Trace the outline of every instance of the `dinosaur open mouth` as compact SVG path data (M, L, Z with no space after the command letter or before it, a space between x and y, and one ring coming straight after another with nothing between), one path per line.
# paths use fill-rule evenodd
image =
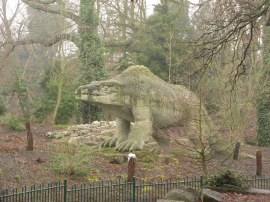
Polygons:
M96 96L100 96L100 94L94 93L85 92L81 92L81 95L85 95ZM77 95L79 95L78 93Z

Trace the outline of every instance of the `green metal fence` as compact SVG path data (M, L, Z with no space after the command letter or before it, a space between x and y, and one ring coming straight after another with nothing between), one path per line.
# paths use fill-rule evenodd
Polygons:
M262 189L270 190L270 177L264 177L266 176L260 177L255 176L251 177L252 178L246 180L246 183L248 187Z
M0 202L53 202L57 202L66 201L67 182L68 181L64 180L64 183L59 182L55 183L48 183L46 184L44 183L38 186L33 185L29 187L24 187L20 189L15 189L11 191L7 190L2 190L0 193Z
M190 187L199 190L202 186L203 177L195 178L188 178L172 180L173 179L150 183L145 183L138 181L134 178L132 182L128 182L123 180L91 183L69 186L69 188L66 180L62 182L43 184L36 186L24 187L21 189L15 189L11 191L7 190L0 190L0 202L151 202L163 198L168 191L181 187ZM254 177L247 180L246 182L250 187L257 188L270 189L270 178L262 177Z

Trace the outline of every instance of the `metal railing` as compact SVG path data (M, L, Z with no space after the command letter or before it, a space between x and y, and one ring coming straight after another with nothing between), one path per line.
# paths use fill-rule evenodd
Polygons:
M174 180L170 179L162 181L150 183L143 183L135 178L130 182L124 180L88 183L81 184L68 187L67 180L62 182L42 184L38 186L23 187L22 189L15 189L11 191L5 190L0 191L0 202L151 202L163 198L168 191L182 187L189 187L198 190L202 189L203 177L195 177L193 178L187 178ZM270 189L270 178L262 177L253 177L246 180L247 186L255 188Z

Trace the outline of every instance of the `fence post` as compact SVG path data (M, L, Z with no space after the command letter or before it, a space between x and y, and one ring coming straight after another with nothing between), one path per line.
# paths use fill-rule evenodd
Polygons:
M132 153L129 153L128 156L128 181L131 182L133 181L133 177L135 176L135 172L136 162L135 164L136 160L136 155Z
M67 202L67 181L65 178L64 183L64 193L63 194L64 202Z
M262 153L259 149L257 152L256 150L256 176L262 176Z
M239 156L240 146L240 142L236 142L234 150L233 159L234 160L236 160L237 161Z
M200 189L203 189L203 182L204 184L203 180L203 176L201 176L200 179Z
M133 176L133 180L131 181L133 181L132 186L133 184L133 193L132 191L133 196L132 199L133 197L133 202L137 201L136 200L136 180L135 176Z

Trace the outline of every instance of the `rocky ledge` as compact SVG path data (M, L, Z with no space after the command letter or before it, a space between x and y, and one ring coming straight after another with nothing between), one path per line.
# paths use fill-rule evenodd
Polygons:
M115 130L116 126L116 122L114 121L95 121L90 124L85 124L75 125L71 126L65 130L59 131L48 132L44 135L49 138L54 138L58 139L65 138L67 139L69 143L77 145L81 144L85 144L90 146L94 146L99 144L103 141L108 137L112 136Z

